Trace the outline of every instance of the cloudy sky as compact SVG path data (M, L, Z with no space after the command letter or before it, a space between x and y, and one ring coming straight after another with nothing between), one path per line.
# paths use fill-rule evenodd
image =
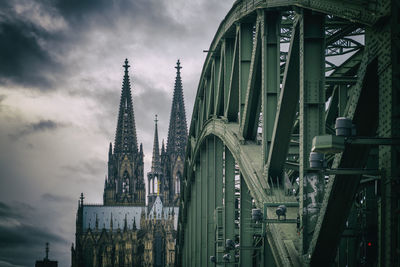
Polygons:
M202 65L206 55L203 50L208 49L217 28L232 4L233 0L59 0L15 0L0 2L0 238L0 266L34 266L35 260L43 258L45 242L50 242L50 258L58 260L61 267L70 266L70 246L74 241L76 208L80 192L85 192L86 202L101 203L106 167L108 144L114 138L123 71L122 65L125 58L130 59L130 72L138 138L144 147L146 172L150 167L153 133L154 115L158 113L160 138L166 138L175 74L175 65L178 58L182 61L182 75L188 121L190 121L193 104Z

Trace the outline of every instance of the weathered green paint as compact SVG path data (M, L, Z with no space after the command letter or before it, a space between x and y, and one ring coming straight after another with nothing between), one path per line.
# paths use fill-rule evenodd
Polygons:
M235 160L231 152L225 147L225 183L224 192L225 224L225 240L228 239L235 241ZM231 259L230 264L227 264L227 266L235 266L232 264L234 261L234 251L230 251Z
M196 249L195 253L196 265L197 266L201 267L202 245L203 236L202 232L203 228L202 209L201 210L202 202L202 193L201 182L202 174L207 170L203 168L199 168L199 170L196 174L196 182L195 180L196 185L195 190L196 188L196 198L195 202L196 208L195 218L196 222L196 227L194 231L196 232L195 245L196 243L195 249ZM201 148L199 155L200 157L200 161L199 166L202 166L202 161L201 156L203 149Z
M223 49L221 49L221 51L220 55L215 57L214 79L214 99L215 107L213 115L219 116L223 116L224 101L223 74L223 70L224 72L223 66L224 56Z
M321 135L325 133L325 115L324 111L325 105L324 82L325 72L325 48L324 15L303 11L302 17L300 21L300 60L300 101L299 105L300 117L300 195L305 196L300 199L300 210L302 210L301 222L303 229L302 233L303 249L305 253L309 246L318 217L318 215L324 192L324 176L318 173L311 173L307 170L309 167L309 156L312 146L312 140L314 136Z
M230 39L227 39L226 46L226 62L228 69L230 64L231 66L229 73L231 75L227 77L229 79L227 85L227 103L226 103L224 116L230 121L234 122L238 121L239 103L239 49L240 51L239 44L239 27L236 30L236 37L233 44ZM231 55L230 53L232 50L233 46L233 52Z
M339 85L338 90L339 91L338 95L339 103L339 116L344 116L345 108L346 108L348 95L347 94L347 86L343 85Z
M253 24L247 23L242 23L237 26L239 34L239 65L240 63L239 70L239 113L240 115L239 122L242 127L243 122L241 116L243 115L244 111L246 96L250 70L251 55L253 38L252 39L253 28Z
M215 191L215 202L216 202L215 206L220 208L223 204L223 155L224 145L222 141L218 138L214 136L215 140Z
M299 70L299 23L297 18L295 19L293 29L293 33L290 42L289 51L284 73L284 77L282 85L282 90L280 94L280 98L278 103L275 124L273 131L271 143L269 151L264 151L264 153L269 153L267 167L268 165L268 177L279 177L283 174L284 168L284 164L286 160L286 152L290 144L290 140L297 109L300 90L299 87L299 79L300 75ZM269 140L264 140L265 142Z
M271 143L277 109L277 102L279 90L280 61L279 58L280 43L279 36L279 29L280 18L279 13L273 12L263 12L262 35L262 100L263 128L262 133L263 143L262 141L263 149L263 163L266 164L268 159L268 155Z
M260 64L261 42L260 22L257 20L255 33L251 58L249 74L248 83L246 87L245 95L245 99L242 117L241 127L240 129L242 137L245 139L255 140L257 136L257 130L259 122L260 107L261 93L261 68Z
M209 200L207 196L208 187L207 189L208 173L209 167L207 157L207 151L208 147L207 146L208 142L206 140L201 151L200 157L201 161L201 166L202 166L200 186L201 188L201 245L201 249L200 262L201 266L207 266L207 256L208 234L208 219L207 204Z
M247 267L252 260L252 256L253 252L252 248L253 246L253 230L251 224L251 206L252 206L251 202L252 200L247 186L243 178L240 176L240 255L239 253L240 266Z
M207 190L206 188L207 194L206 199L207 211L206 209L207 215L207 257L206 255L207 266L213 266L209 260L211 256L216 256L215 245L215 231L214 212L216 207L216 173L215 150L216 152L215 143L215 137L212 136L207 139L207 151L206 149L207 157L207 183L206 181Z
M196 184L195 180L192 184L192 192L191 197L192 195L191 202L191 208L190 210L192 211L191 218L192 222L191 237L191 252L189 256L189 258L191 262L191 266L196 266L196 257L197 243L196 245L197 235L198 231L197 230L198 224L196 216L197 206L196 201L197 203L197 197L196 199L197 194L196 189ZM195 178L196 179L198 178L200 173L196 171Z
M364 258L369 265L398 266L397 255L399 232L397 211L400 203L393 196L399 192L393 177L398 177L400 163L395 140L389 139L399 136L398 117L399 74L398 51L398 2L384 0L379 5L331 0L323 1L280 1L242 0L235 3L221 24L210 46L200 79L189 135L189 143L185 167L188 181L184 186L180 216L188 216L187 220L179 219L178 240L183 249L177 249L178 257L183 257L184 266L210 266L209 256L216 255L218 267L223 265L225 240L239 237L240 245L238 249L240 265L285 266L329 266L335 263L353 265L363 253L356 241L361 239L362 231L351 231L343 226L348 219L354 225L353 207L355 195L375 181L382 190L368 195L368 201L375 203L380 215L374 219L367 215L368 225L378 228L377 256ZM336 116L344 116L352 119L357 128L358 135L386 137L385 143L373 142L374 149L358 137L347 138L342 151L334 156L328 155L326 175L331 175L327 184L320 173L309 170L308 161L313 136L327 134L333 135ZM234 195L228 177L233 181L235 164L242 176L240 188L242 200L246 187L256 207L263 209L268 222L262 225L263 245L260 250L253 248L253 233L260 231L261 227L247 228L245 214L250 215L251 206L240 205L240 229L235 229ZM287 221L278 221L275 212L278 204L287 204ZM255 133L260 109L263 115L262 139ZM350 51L355 53L336 66L332 55L344 55ZM362 35L365 30L365 43L360 43L349 35ZM321 150L337 147L332 143L315 145ZM299 206L291 204L297 201L293 189L298 194ZM300 229L296 223L298 213L301 219ZM288 44L289 52L278 50ZM364 170L372 167L376 170L379 166L383 171ZM360 175L379 175L360 179ZM300 188L295 182L300 175ZM191 172L197 178L190 181ZM346 234L359 236L353 239Z
M216 66L215 59L214 60L211 68L210 77L208 81L207 88L207 104L206 119L207 119L214 114L214 102L215 98L214 94L215 88L215 70Z

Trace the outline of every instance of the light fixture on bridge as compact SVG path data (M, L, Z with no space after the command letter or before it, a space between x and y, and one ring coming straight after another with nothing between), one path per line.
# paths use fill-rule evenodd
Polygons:
M216 257L214 256L210 256L210 262L212 263L216 263Z
M324 155L323 153L315 152L311 152L309 158L310 168L315 169L321 169L325 167Z
M226 246L226 251L228 251L228 252L235 249L235 242L231 239L226 239L225 248Z
M225 262L229 262L231 258L231 255L228 253L227 253L223 255L223 259Z
M263 213L262 215L261 209L252 209L252 220L257 223L260 222L262 222L263 218Z
M382 175L383 170L375 169L363 169L355 168L357 169L345 168L331 169L327 168L323 159L325 154L334 154L342 152L345 150L346 146L362 145L375 146L396 146L400 145L400 138L367 137L356 136L356 128L350 118L342 117L337 117L335 124L335 135L323 135L314 137L312 143L312 147L309 159L310 163L310 168L313 169L322 171L326 175L377 175L376 180Z
M356 134L356 129L354 124L352 124L352 120L348 118L344 117L338 117L335 122L335 128L336 136L344 136L346 137L351 136L355 136Z
M283 216L283 219L286 220L286 213L287 209L285 205L279 205L276 210L276 213L278 217L278 220L281 220L281 216Z

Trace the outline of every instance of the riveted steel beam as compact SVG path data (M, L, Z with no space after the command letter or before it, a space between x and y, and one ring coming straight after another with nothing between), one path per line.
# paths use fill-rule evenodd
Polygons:
M214 82L214 88L215 92L214 97L215 108L214 111L214 115L219 116L223 116L224 106L224 74L224 47L222 47L221 50L220 57L216 57L215 61Z
M310 260L310 265L317 266L328 264L332 262L335 255L334 251L340 240L340 234L343 230L352 204L352 200L357 190L360 179L360 175L351 176L345 175L331 175L328 183L318 219L310 246L307 253ZM362 135L370 136L376 131L377 115L377 106L375 101L377 92L376 64L370 65L368 63L371 59L368 52L363 58L358 75L360 79L353 90L346 111L345 116L352 119L357 126L357 131ZM361 168L365 165L370 147L364 146L357 149L345 148L344 152L336 155L331 167L332 169L343 168ZM366 75L367 65L369 73Z
M321 14L314 14L304 9L300 22L300 100L299 104L300 126L300 195L305 196L300 199L300 209L302 212L300 218L303 229L302 233L302 251L307 252L318 217L320 207L324 192L324 177L320 174L307 171L309 167L309 155L311 151L313 137L319 135L323 135L325 131L325 92L324 88L325 68L325 35L324 24L325 16Z
M214 94L215 86L216 82L215 81L216 78L215 73L216 63L216 59L214 58L211 68L210 75L207 86L207 107L205 119L207 120L208 118L214 114L214 102L215 98Z
M249 72L248 82L245 93L246 94L244 104L243 112L241 122L240 132L244 139L255 140L257 135L257 131L259 119L261 94L261 67L260 63L261 47L261 22L257 20L254 39Z
M215 161L215 204L214 213L218 207L222 209L223 205L223 178L224 168L223 157L224 145L222 141L215 136L211 136L215 141L215 152L214 157ZM216 238L215 249L216 262L222 262L222 253L216 249L224 244ZM212 229L217 233L217 221L214 220L215 226L216 227ZM222 230L222 240L224 240L224 233ZM214 219L215 220L215 216Z
M277 110L278 95L280 88L280 82L279 78L280 74L280 62L279 58L280 44L280 14L276 12L263 12L262 21L262 79L262 113L263 115L262 128L263 163L266 164L268 160L269 151L271 146L272 137L274 129L275 118Z
M399 158L396 148L381 147L372 149L364 144L347 146L341 154L326 156L329 179L312 172L308 167L311 139L325 131L334 135L334 121L338 115L352 119L360 135L371 137L398 137L398 105L396 98L399 94L398 33L398 2L386 0L379 4L372 1L302 0L237 0L221 24L210 46L199 83L192 119L182 194L180 217L178 223L178 246L189 247L177 250L186 266L210 265L209 257L214 252L219 266L222 262L225 238L222 233L229 224L225 219L224 163L227 155L222 150L229 151L255 204L259 209L266 204L292 203L296 201L294 194L298 196L301 208L287 207L289 222L295 222L298 211L301 218L300 226L293 223L276 223L274 205L265 210L270 221L264 229L265 236L263 250L245 245L245 238L251 236L244 233L246 220L241 218L238 223L240 239L240 264L260 264L259 256L264 266L329 266L337 256L340 263L346 263L343 251L361 251L353 241L337 250L342 238L352 238L357 232L343 231L346 220L354 220L348 216L355 195L359 190L359 175L349 175L341 170L372 168L382 168L385 175L373 181L380 190L376 190L378 225L374 225L378 230L377 255L374 259L382 266L398 265L395 255L398 233L398 204L393 197L397 191L394 177L398 174ZM278 43L291 41L288 52L278 50L278 79L269 79L273 73L264 52L273 51L265 48L271 28L278 24L266 19L279 12L285 19L276 29ZM258 89L262 90L262 102L267 84L277 82L276 106L257 102ZM260 105L263 116L262 141L254 132ZM215 139L215 158L209 152L211 139ZM243 248L250 248L255 258L247 259ZM214 177L215 201L211 195L210 180ZM337 55L343 55L350 52L356 52L343 62ZM200 190L197 186L197 172L202 176ZM199 227L203 233L204 241L199 241ZM299 28L298 12L304 14ZM268 118L269 108L277 115ZM215 236L210 232L212 225L216 226ZM259 82L258 71L266 77ZM282 76L281 92L279 92L279 80ZM218 242L214 249L211 239ZM321 20L327 13L326 24ZM206 162L202 163L205 148ZM299 189L296 180L299 175L300 179ZM365 261L370 264L370 253ZM289 148L292 141L298 145ZM332 54L327 62L324 57ZM214 159L215 167L209 168ZM269 128L273 130L268 139ZM210 222L211 211L214 216ZM204 193L204 181L207 189Z
M239 34L239 117L239 123L242 128L245 121L243 117L246 99L246 95L248 87L249 76L250 70L250 66L252 54L253 40L253 23L241 23L237 25Z
M215 136L210 136L207 141L207 151L206 149L207 157L207 168L206 193L207 211L206 209L207 217L207 247L206 266L213 266L209 260L211 256L216 256L215 245L215 233L214 212L216 207L216 162L215 158L216 154L215 141Z
M203 172L207 170L202 168L202 163L201 155L204 150L203 146L202 148L201 146L199 154L200 159L198 172L197 170L196 173L195 188L196 196L195 194L196 201L195 199L196 211L195 215L196 224L196 228L193 230L196 232L195 243L195 262L196 266L203 266L201 265L202 247L202 241L203 237L202 232L203 228L202 211L202 195L201 180L203 173Z
M201 175L200 187L201 189L201 217L197 219L201 220L201 237L200 264L202 266L207 266L208 261L207 256L208 234L208 219L207 204L209 200L207 196L208 187L207 189L208 173L209 170L207 156L208 156L207 152L208 146L207 148L208 140L202 145L202 149L200 153Z
M225 178L224 197L225 219L225 240L229 239L235 242L235 160L232 154L229 149L225 148ZM225 265L230 266L234 266L235 258L234 249L229 252L230 256L230 261Z
M197 245L197 241L196 243L197 238L198 230L197 232L198 226L198 222L196 217L197 209L197 197L196 182L194 182L191 187L192 191L191 206L191 218L192 222L191 233L191 252L189 258L191 262L191 266L196 266L196 250L198 250ZM198 177L199 179L200 173L198 172L197 171L195 175L196 181Z
M227 102L225 108L224 116L230 121L234 122L238 121L239 103L239 42L239 27L236 30L236 37L233 44L230 39L226 39L226 61L227 67L231 67L229 79L227 83L226 82L227 88L226 87ZM232 48L233 46L233 52L234 53L230 54Z
M240 174L240 240L240 255L239 253L240 266L246 266L252 261L253 247L253 229L251 223L251 214L252 200L246 183Z
M277 108L276 118L274 124L271 143L269 151L264 151L264 153L269 153L267 165L268 167L268 177L282 177L287 153L289 147L292 129L296 116L300 89L299 88L299 76L300 78L299 69L299 23L297 18L294 24L293 34L290 43L289 52L285 69L281 92L279 102Z

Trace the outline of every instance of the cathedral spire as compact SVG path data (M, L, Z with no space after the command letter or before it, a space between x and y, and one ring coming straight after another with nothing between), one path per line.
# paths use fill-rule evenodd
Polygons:
M184 158L185 149L187 140L187 126L182 84L180 72L182 68L180 65L180 61L178 58L177 64L175 68L177 69L174 90L171 110L169 126L167 142L167 155L175 154L175 156L180 156Z
M128 70L130 66L126 58L124 66L124 74L121 95L119 110L118 120L115 138L114 153L132 153L136 154L138 151L138 146L137 141L135 121L133 109L132 97Z
M163 155L165 153L165 149L164 140L163 138L162 143L161 154Z
M110 228L112 232L113 229L113 216L111 211L110 224Z
M157 115L155 115L155 128L154 137L153 148L152 163L151 170L153 173L156 172L160 171L160 154L159 145L158 134L158 130L157 121L158 123Z

